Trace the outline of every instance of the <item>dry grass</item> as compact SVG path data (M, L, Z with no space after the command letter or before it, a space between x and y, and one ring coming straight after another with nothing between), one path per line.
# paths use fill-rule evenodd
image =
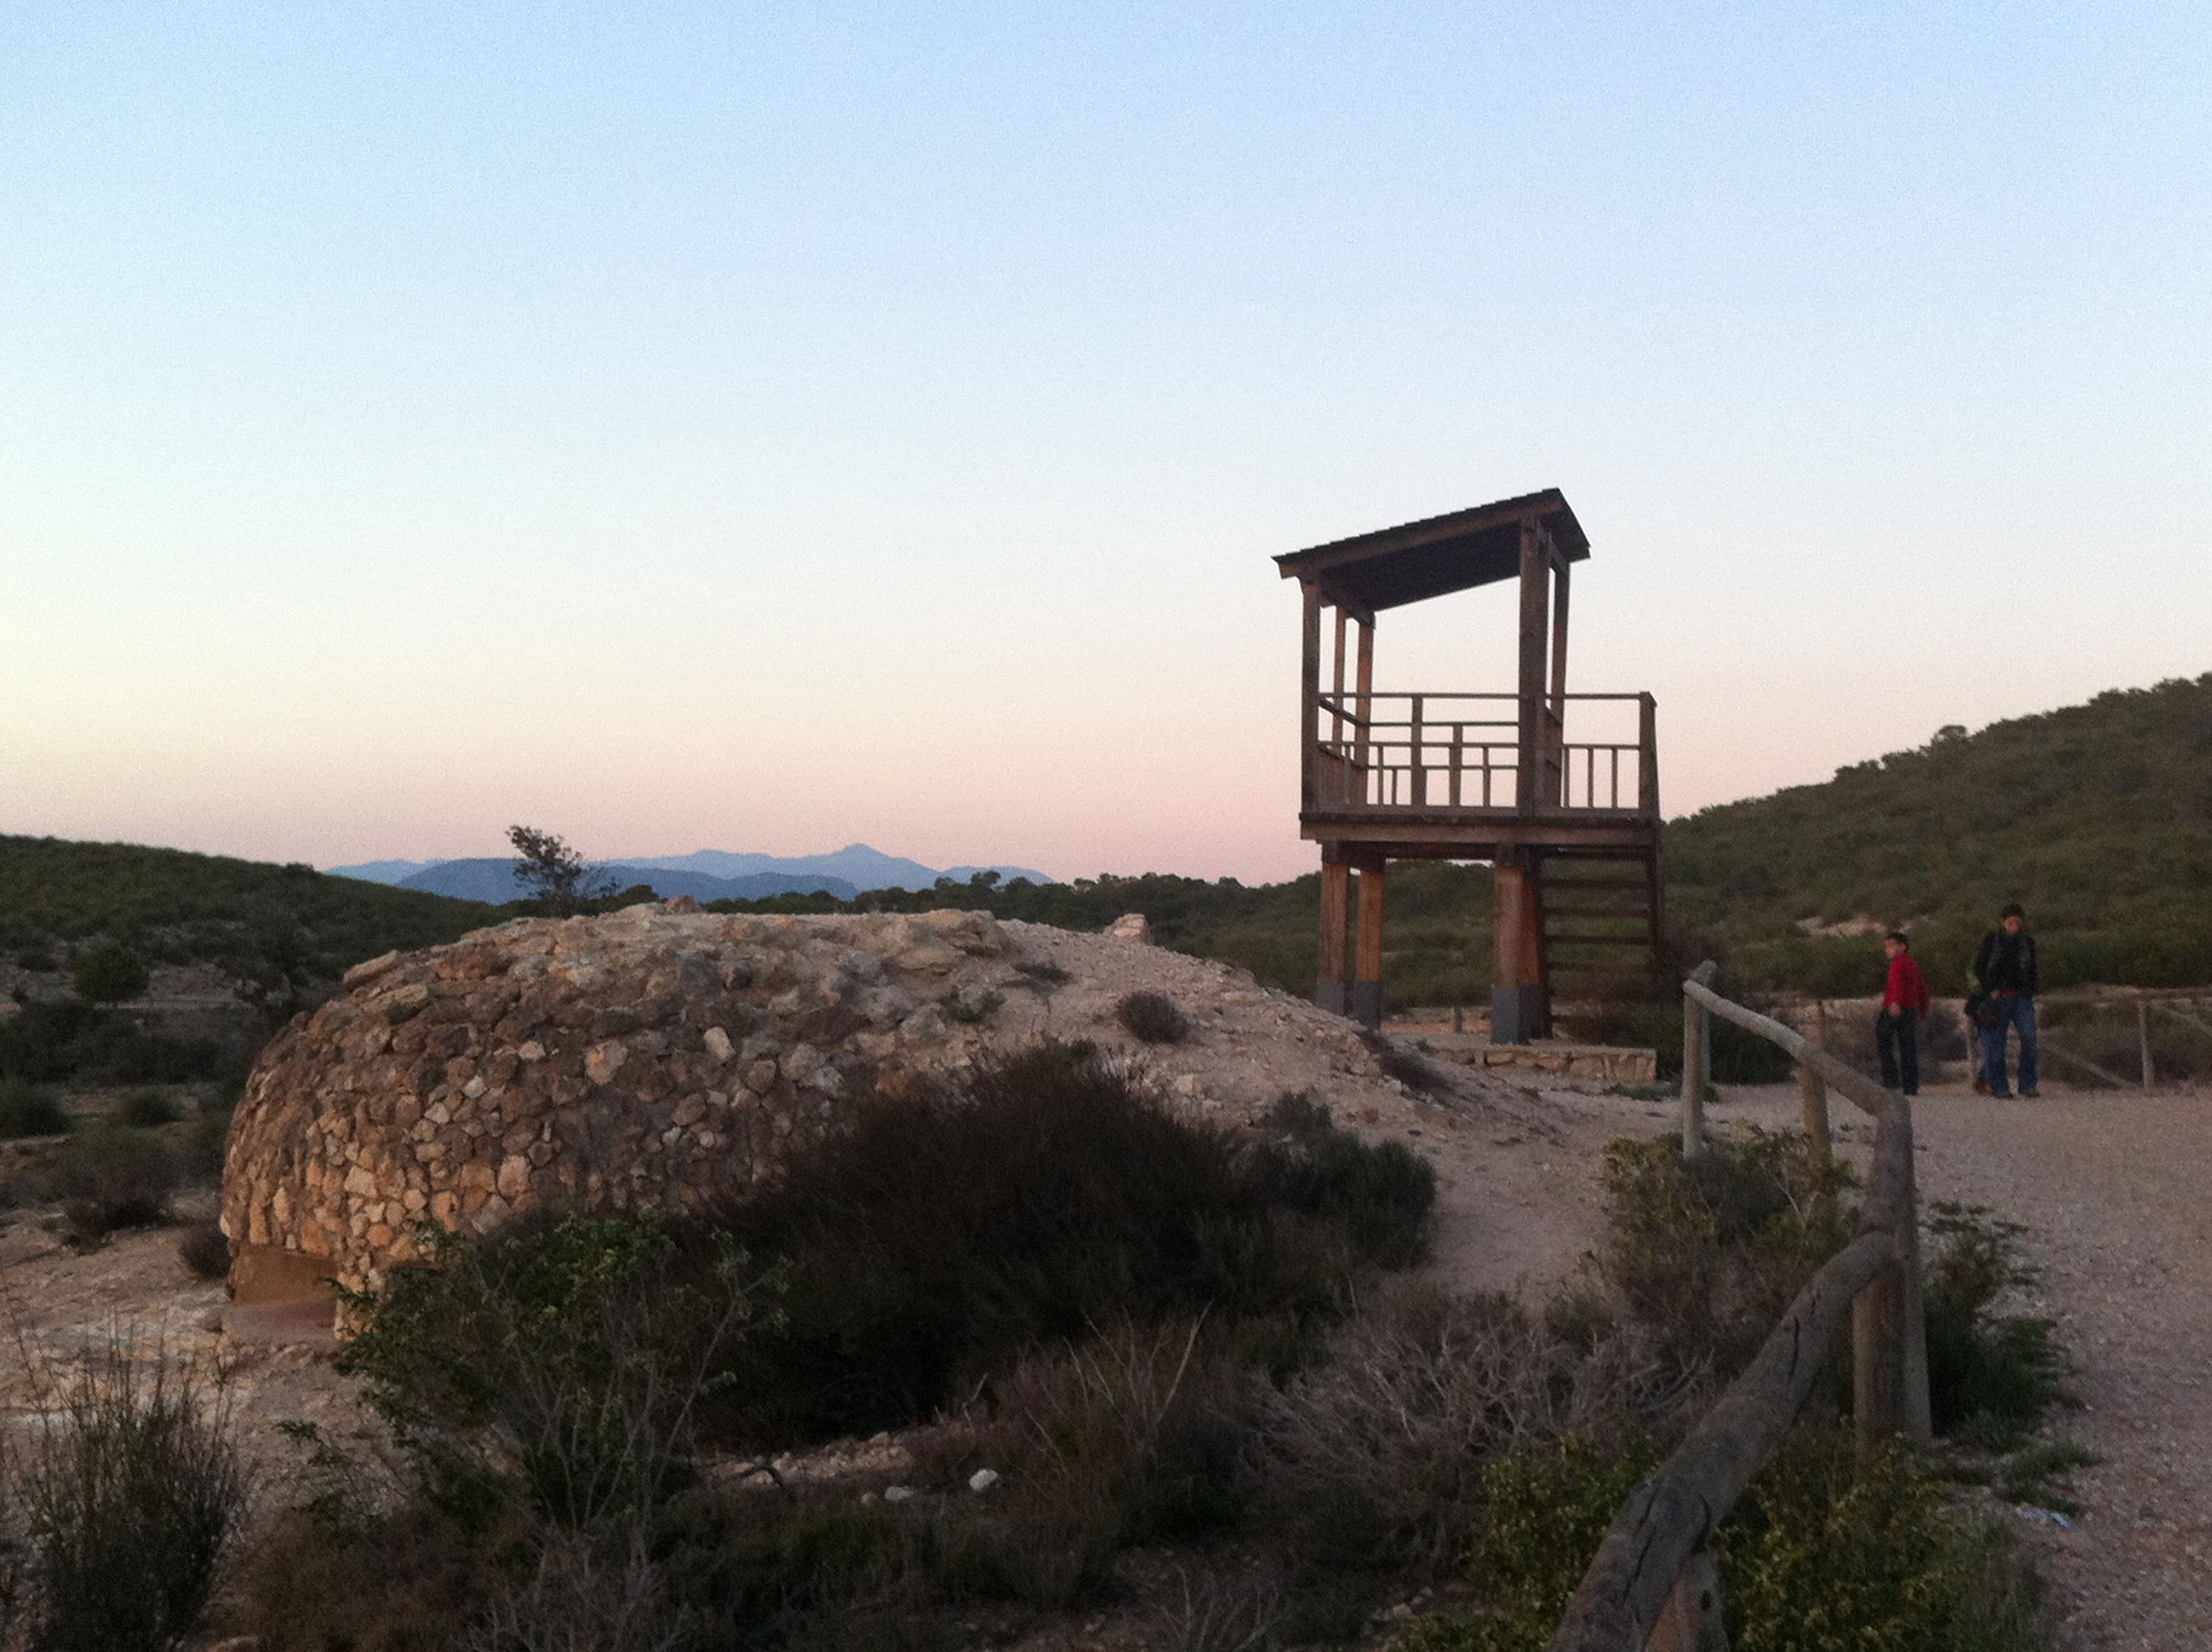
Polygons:
M1666 1364L1642 1330L1596 1314L1540 1321L1505 1296L1455 1297L1418 1285L1396 1292L1336 1333L1320 1362L1260 1401L1254 1468L1268 1520L1297 1534L1301 1547L1334 1564L1359 1567L1437 1566L1455 1553L1481 1513L1486 1465L1520 1447L1568 1436L1613 1438L1626 1426L1662 1430L1680 1411L1692 1385Z
M125 1647L157 1651L182 1644L202 1622L224 1558L245 1518L252 1488L232 1437L226 1392L160 1347L144 1348L117 1339L64 1372L27 1349L41 1379L44 1426L9 1467L28 1540L27 1629L37 1652L111 1652Z

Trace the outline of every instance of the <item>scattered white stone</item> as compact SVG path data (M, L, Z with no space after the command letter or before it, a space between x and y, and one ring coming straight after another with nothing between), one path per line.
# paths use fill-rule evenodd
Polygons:
M1108 937L1150 944L1153 941L1152 931L1147 918L1143 914L1127 914L1117 919L1103 932Z
M917 1495L914 1488L904 1485L893 1485L886 1489L883 1494L884 1502L892 1503L903 1503L912 1499Z
M1000 1477L997 1471L987 1467L980 1469L969 1477L968 1483L970 1492L980 1493L986 1492L997 1484Z

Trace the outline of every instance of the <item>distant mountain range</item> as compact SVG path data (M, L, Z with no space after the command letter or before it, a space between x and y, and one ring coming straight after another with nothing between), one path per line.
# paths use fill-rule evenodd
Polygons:
M851 898L857 891L850 883L830 878L761 874L730 879L626 862L596 863L589 869L593 881L605 884L611 892L618 892L643 883L663 899L688 895L703 902L727 899L759 899L787 893L825 892L841 900ZM534 892L516 882L513 857L459 859L432 864L396 880L398 887L496 904L530 897Z
M856 843L830 854L790 857L705 849L685 856L633 858L592 865L619 890L645 883L664 899L686 894L700 900L759 899L781 894L823 892L845 900L864 890L882 889L927 890L945 877L963 884L978 871L995 871L1005 882L1021 877L1041 885L1054 881L1046 874L1027 868L958 866L940 871ZM437 861L384 860L329 868L333 875L494 903L522 898L528 893L514 884L512 857Z

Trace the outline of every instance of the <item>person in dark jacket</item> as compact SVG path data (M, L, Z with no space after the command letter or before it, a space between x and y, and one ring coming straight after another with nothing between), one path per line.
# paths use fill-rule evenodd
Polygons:
M1889 965L1883 1005L1876 1018L1875 1036L1883 1085L1911 1097L1918 1092L1918 1025L1930 1005L1924 978L1909 951L1909 939L1903 932L1892 932L1883 942Z
M2033 999L2038 987L2036 943L2025 930L2023 908L2014 902L2002 908L2000 926L1984 937L1975 957L1974 972L1977 986L1987 1002L1980 1032L1984 1060L1976 1090L2002 1097L2008 1094L2005 1040L2008 1029L2016 1029L2019 1036L2018 1078L2021 1095L2032 1099L2039 1095L2037 1029Z

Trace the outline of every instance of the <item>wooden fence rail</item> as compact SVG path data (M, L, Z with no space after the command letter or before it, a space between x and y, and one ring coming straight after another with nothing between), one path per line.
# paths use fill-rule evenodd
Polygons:
M1712 1534L1796 1421L1847 1317L1850 1320L1856 1423L1863 1461L1900 1434L1921 1445L1930 1438L1924 1319L1920 1288L1911 1111L1909 1103L1782 1023L1714 993L1710 962L1686 981L1682 1116L1686 1153L1705 1151L1701 1111L1709 1050L1709 1015L1725 1019L1778 1045L1815 1076L1876 1119L1875 1144L1858 1235L1816 1272L1747 1366L1686 1440L1622 1506L1551 1641L1551 1652L1705 1652L1722 1647L1719 1585L1708 1546Z
M2157 1069L2152 1044L2150 1016L2154 1011L2212 1036L2212 1023L2195 1012L2212 992L2205 987L2160 988L2093 987L2063 989L2036 996L2038 1007L2084 1005L2100 1009L2133 1006L2137 1025L2140 1086L2147 1092L2157 1087ZM2038 1042L2040 1054L2115 1088L2128 1088L2133 1082L2057 1042L2048 1026L2039 1029ZM1827 999L1787 1000L1798 1014L1809 1001L1817 1024L1826 1029ZM1969 1069L1978 1060L1978 1028L1967 1027Z

